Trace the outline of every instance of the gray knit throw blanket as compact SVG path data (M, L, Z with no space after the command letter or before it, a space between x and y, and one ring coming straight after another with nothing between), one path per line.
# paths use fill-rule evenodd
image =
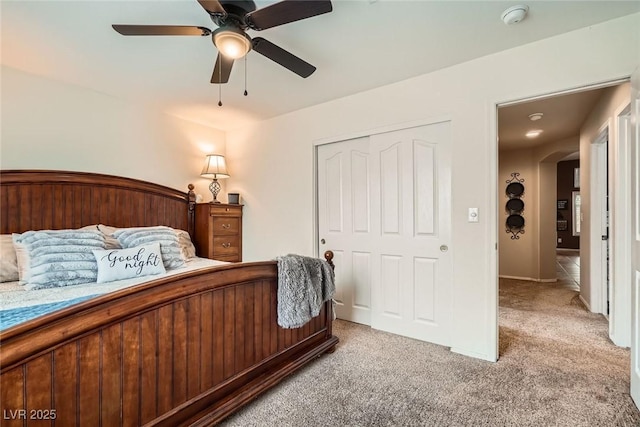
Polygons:
M278 265L278 305L277 309L278 315L278 324L284 328L297 328L302 326L319 314L324 302L331 299L335 292L334 272L326 260L292 254L276 258Z

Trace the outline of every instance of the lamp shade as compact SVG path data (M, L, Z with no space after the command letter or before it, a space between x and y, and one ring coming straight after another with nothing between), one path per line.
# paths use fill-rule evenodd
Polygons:
M202 177L214 179L225 178L229 178L230 176L228 173L224 156L220 155L207 155L204 166L201 173Z

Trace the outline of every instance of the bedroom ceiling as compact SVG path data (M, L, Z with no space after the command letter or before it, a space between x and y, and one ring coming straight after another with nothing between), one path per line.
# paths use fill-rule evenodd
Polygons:
M0 4L1 26L1 64L20 70L80 86L225 130L232 129L248 122L268 118L412 77L513 47L640 11L640 1L413 1L371 0L354 1L334 0L332 13L249 34L266 38L316 66L318 70L306 80L254 52L247 56L248 97L244 96L244 59L236 62L228 84L222 86L223 107L218 107L218 86L209 83L217 51L208 37L123 37L111 28L112 23L195 25L216 28L196 0L158 1L52 1L2 0ZM529 16L518 25L506 26L499 15L508 7L523 3L530 6ZM274 1L255 1L259 9Z

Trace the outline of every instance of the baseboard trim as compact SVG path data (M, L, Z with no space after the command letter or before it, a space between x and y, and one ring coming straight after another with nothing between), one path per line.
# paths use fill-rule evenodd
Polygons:
M504 279L519 280L526 281L530 281L544 283L550 283L557 282L557 278L551 279L540 279L528 277L512 276L503 275L499 275L499 278Z
M579 294L579 298L580 300L584 305L589 312L592 312L590 305L589 305L585 299L584 299L582 294Z

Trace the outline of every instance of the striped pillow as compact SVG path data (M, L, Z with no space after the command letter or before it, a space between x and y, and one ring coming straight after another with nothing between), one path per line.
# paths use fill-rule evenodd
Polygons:
M20 280L25 283L25 288L30 290L60 287L85 283L96 282L97 274L97 264L92 251L105 248L104 238L98 230L44 230L40 231L30 231L20 234L14 234L13 239L16 246L21 246L25 255L23 259L18 261L22 264L18 268L26 273Z
M164 266L167 270L181 267L185 265L185 260L183 257L179 240L175 232L172 228L164 226L158 226L156 227L146 227L118 229L113 234L123 248L131 248L157 242L160 244L160 249Z
M187 260L196 257L196 250L194 245L188 232L180 229L173 229L173 230L178 238L182 253L182 259ZM124 230L125 228L121 229L99 223L98 228L105 236L105 242L107 246L107 249L118 249L122 248L118 240L114 237L114 233L119 230ZM144 228L142 227L133 227L136 228ZM166 226L164 227L171 228Z

